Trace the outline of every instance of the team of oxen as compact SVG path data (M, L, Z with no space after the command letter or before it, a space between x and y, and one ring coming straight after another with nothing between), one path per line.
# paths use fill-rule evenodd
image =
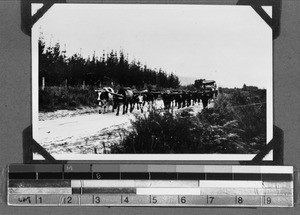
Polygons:
M135 91L128 87L121 88L116 92L110 87L105 87L101 89L95 90L98 94L98 99L100 108L99 113L107 113L111 107L113 113L116 108L117 110L116 115L119 115L120 107L122 104L123 108L123 114L128 113L128 109L131 113L135 107L143 113L143 108L146 103L148 104L148 107L152 107L159 98L163 100L164 108L166 111L177 106L178 109L198 104L202 102L204 108L206 108L210 99L212 99L217 96L217 90L201 91L173 91L167 90L164 92L148 92L147 90L139 91Z

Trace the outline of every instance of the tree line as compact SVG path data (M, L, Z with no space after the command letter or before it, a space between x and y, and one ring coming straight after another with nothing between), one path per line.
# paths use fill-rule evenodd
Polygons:
M143 88L146 86L154 86L161 88L178 88L180 84L179 78L173 73L168 74L166 71L149 68L138 61L134 60L130 63L127 57L123 51L119 51L119 52L112 50L108 53L104 53L100 57L95 55L95 52L92 57L85 58L78 53L74 54L70 57L66 57L66 51L62 50L60 44L57 43L53 46L47 46L41 37L39 39L39 86L42 86L43 80L46 80L46 86L60 86L64 85L71 86L76 86L84 84L93 86L98 85L117 85L127 87Z

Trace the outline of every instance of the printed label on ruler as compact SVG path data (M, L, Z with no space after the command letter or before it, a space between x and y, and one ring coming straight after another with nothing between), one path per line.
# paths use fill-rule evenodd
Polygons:
M117 204L121 204L121 195L94 195L93 198L93 204L96 205L106 205Z
M168 195L165 196L161 195L151 195L150 198L150 204L152 205L159 204L163 204L165 205L169 204L173 205L178 203L178 196Z
M31 204L35 204L35 195L19 195L9 194L8 203L10 205L18 205Z
M207 198L207 205L235 205L235 196L229 196L223 195L225 196L212 195L208 195Z
M235 197L236 201L236 205L239 206L261 206L261 196L257 195L252 196L240 195Z
M270 196L263 196L263 206L271 207L278 206L278 207L283 206L293 206L293 196L274 196L268 195Z
M59 204L60 196L62 195L36 195L36 204L43 205L57 205Z
M207 200L207 196L188 195L182 195L178 196L178 203L184 205L205 205Z
M62 205L75 205L79 204L79 202L80 196L78 195L64 195L60 197L60 199L59 203Z
M149 196L145 195L122 195L122 204L149 204Z

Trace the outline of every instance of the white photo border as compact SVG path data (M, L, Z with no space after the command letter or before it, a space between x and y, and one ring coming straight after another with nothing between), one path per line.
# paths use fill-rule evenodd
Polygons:
M206 161L250 161L258 154L73 154L51 154L56 160L60 160L95 161L117 161L121 160L136 161ZM32 74L32 129L33 139L37 141L39 136L38 131L38 110L39 98L38 93L39 89L38 78L39 65L38 58L38 40L39 36L38 25L36 24L32 26L31 37L31 52ZM267 143L270 143L273 137L273 67L273 53L272 55L272 65L271 72L268 73L268 80L270 80L270 89L266 89L267 95ZM264 161L273 161L273 150L271 150L269 154L265 156ZM34 154L33 159L36 160L43 160L42 156ZM234 5L220 5L224 6L245 7L246 6ZM273 41L271 37L269 41L273 44ZM265 8L269 7L272 8L271 6L265 6ZM219 5L210 5L213 6L221 6ZM272 54L273 52L273 46L272 44ZM71 6L73 4L67 4Z

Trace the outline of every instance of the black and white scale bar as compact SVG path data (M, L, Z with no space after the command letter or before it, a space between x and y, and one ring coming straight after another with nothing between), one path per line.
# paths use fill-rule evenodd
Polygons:
M137 164L48 164L11 164L8 171L9 179L88 179L99 180L114 179L119 180L126 179L133 180L137 179L160 180L178 180L185 179L189 180L193 179L200 180L252 180L291 181L293 177L293 166L240 166L218 165L171 165Z
M37 175L36 172L22 172L18 173L12 172L14 173L9 173L9 179L37 179Z
M95 188L95 187L92 188L86 187L82 188L72 188L72 194L82 194L80 195L89 194L136 194L136 188L124 187L99 187Z
M140 179L149 180L150 178L150 173L146 172L122 172L120 175L120 176L122 180L126 179L129 180L142 180Z
M47 179L43 180L25 179L12 179L8 181L8 187L47 187L71 187L71 180L59 180Z
M121 173L119 172L93 172L93 179L98 180L116 179L121 179Z
M63 179L93 179L93 175L92 172L65 172L63 177L65 178Z
M275 181L293 181L293 174L261 174L239 173L183 173L168 173L156 172L152 173L146 172L136 172L125 173L111 172L99 173L101 172L93 173L78 173L80 172L72 173L45 173L27 172L25 173L9 173L9 179L34 179L38 180L43 179L56 179L60 180L67 179L81 179L104 180L110 179L119 180L125 179L136 180L140 179L151 180L252 180Z

